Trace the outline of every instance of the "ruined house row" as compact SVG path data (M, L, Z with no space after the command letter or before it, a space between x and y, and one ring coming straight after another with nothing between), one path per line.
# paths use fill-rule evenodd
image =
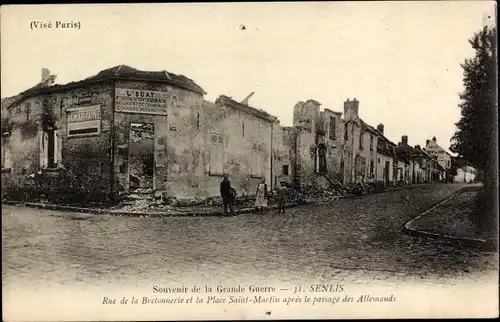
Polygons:
M382 123L375 128L365 123L359 116L359 100L345 100L343 113L325 109L320 111L320 104L313 100L297 103L293 110L293 127L283 127L277 118L264 111L248 105L248 98L240 102L222 94L214 103L204 100L204 90L189 78L164 71L145 72L121 64L83 80L63 85L53 85L54 77L46 69L42 70L42 82L14 97L2 99L2 193L42 189L54 194L65 192L98 198L111 198L140 189L172 197L205 197L218 195L221 176L226 173L239 194L253 194L257 183L265 179L271 190L284 181L296 186L320 185L326 188L335 183L378 182L389 185L399 182L413 183L436 180L442 171L434 158L418 146L410 147L406 136L398 146L386 138Z

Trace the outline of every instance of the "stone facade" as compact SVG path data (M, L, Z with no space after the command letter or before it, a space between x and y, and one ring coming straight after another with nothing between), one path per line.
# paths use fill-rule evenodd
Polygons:
M327 188L334 182L347 184L357 182L376 182L376 175L377 141L380 136L379 132L371 126L365 123L359 116L359 102L355 99L344 102L344 113L338 112L328 109L320 110L320 103L313 100L297 103L294 109L294 126L289 129L290 137L289 145L291 153L290 158L293 164L293 177L296 183L303 186L313 186L317 185Z
M62 90L58 87L43 89L35 91L26 98L22 97L6 110L6 122L12 124L3 141L9 151L10 157L9 168L2 169L2 191L9 191L17 193L35 188L37 184L42 184L44 190L48 193L60 191L64 189L69 192L80 189L89 197L93 191L105 197L109 195L111 176L109 144L111 140L110 131L112 117L112 101L113 86L108 82L80 87L70 87ZM93 117L100 120L99 134L91 134L85 137L69 135L71 129L68 123L68 108L90 108L95 112Z

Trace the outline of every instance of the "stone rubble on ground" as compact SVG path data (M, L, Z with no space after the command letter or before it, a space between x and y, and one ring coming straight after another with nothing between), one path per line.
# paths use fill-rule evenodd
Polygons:
M197 197L185 198L177 198L171 197L163 193L156 191L142 189L136 189L133 193L125 197L118 206L114 208L115 210L136 212L142 211L171 212L177 211L184 212L198 211L207 212L221 209L222 205L222 198L219 196L204 198ZM320 201L333 201L339 199L343 194L337 189L325 189L318 187L305 187L300 191L293 189L289 189L287 196L287 204L302 204ZM242 197L237 197L235 201L235 206L237 209L254 208L255 197L250 196L244 196ZM268 206L272 207L278 204L275 199L276 194L276 190L269 192L269 201Z

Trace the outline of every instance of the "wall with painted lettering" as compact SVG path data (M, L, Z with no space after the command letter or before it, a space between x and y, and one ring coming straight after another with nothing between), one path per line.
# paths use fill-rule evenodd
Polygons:
M154 181L154 189L163 193L165 197L189 198L204 198L218 195L223 173L228 173L233 186L237 189L239 195L246 194L253 195L258 182L264 177L269 184L271 180L270 160L271 156L271 124L267 121L242 111L205 101L202 95L166 84L124 81L117 82L117 93L124 97L150 97L163 100L163 107L156 99L152 102L145 100L138 101L121 107L115 108L116 143L115 154L115 170L120 188L127 192L129 188L128 157L128 147L130 123L152 123L155 127L154 156L155 160Z
M18 184L8 184L15 189L35 188L36 184L34 177L36 173L42 173L42 191L54 199L72 196L76 199L100 200L108 198L111 179L110 154L112 107L112 88L110 84L101 83L95 85L56 91L52 90L50 92L26 99L12 108L11 120L19 130L14 130L10 139L11 161L10 180ZM48 132L55 129L53 143Z
M175 183L182 182L184 177L195 176L197 168L192 164L198 162L192 158L197 155L192 148L198 131L194 122L195 116L200 111L203 95L162 83L127 81L120 81L116 83L115 100L115 150L115 174L118 179L118 184L115 190L129 191L129 139L131 123L149 123L154 125L155 138L154 143L154 190L162 192L166 192L175 196L188 194L188 186L196 189L196 184L189 180L181 187Z

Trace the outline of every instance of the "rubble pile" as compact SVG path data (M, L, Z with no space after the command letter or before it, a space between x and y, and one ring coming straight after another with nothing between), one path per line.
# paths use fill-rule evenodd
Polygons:
M301 193L306 200L314 200L318 199L327 200L334 200L339 199L337 198L345 194L343 193L337 189L326 189L316 186L307 186L303 188Z
M125 197L120 203L119 208L125 211L139 211L143 210L164 211L188 211L193 209L204 210L219 208L223 205L222 198L218 196L203 198L199 197L181 198L171 197L159 192L153 193L152 189L135 189L132 193ZM288 188L286 194L286 202L296 204L306 204L310 202L336 200L341 196L348 194L363 194L372 189L372 185L356 183L345 186L326 189L316 186L306 186L299 190L298 189ZM235 200L234 206L239 209L246 208L253 208L255 201L255 196L237 196ZM268 206L275 205L276 203L277 190L273 190L268 195Z

